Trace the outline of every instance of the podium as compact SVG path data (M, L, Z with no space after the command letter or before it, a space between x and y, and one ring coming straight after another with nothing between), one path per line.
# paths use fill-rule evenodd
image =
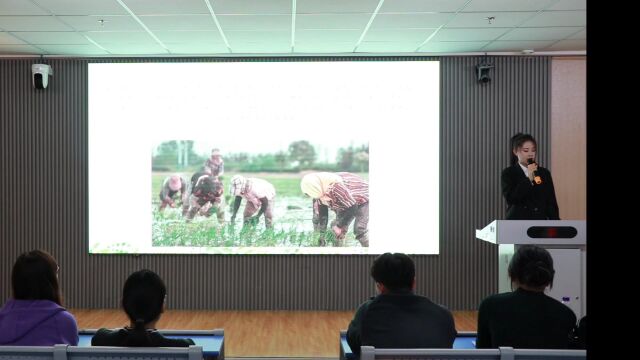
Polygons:
M537 245L548 250L553 259L555 274L552 288L545 290L545 293L570 307L579 319L586 314L586 220L495 220L481 230L476 230L476 238L498 245L498 281L500 293L512 291L511 284L508 274L508 265L519 246L527 244Z

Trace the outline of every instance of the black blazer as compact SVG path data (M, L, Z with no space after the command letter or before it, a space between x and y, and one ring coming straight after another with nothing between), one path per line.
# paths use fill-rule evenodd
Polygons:
M550 172L546 168L538 167L538 173L542 180L542 184L532 184L518 163L517 163L503 170L501 175L502 193L507 202L507 209L506 220L559 220L559 211L555 194L555 190Z

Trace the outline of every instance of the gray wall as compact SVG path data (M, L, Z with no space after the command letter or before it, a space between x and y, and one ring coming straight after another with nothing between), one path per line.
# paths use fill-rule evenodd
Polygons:
M67 306L81 308L116 308L121 286L129 273L141 268L152 268L165 278L169 288L168 306L175 309L254 310L351 310L373 293L374 286L367 274L373 256L309 256L131 255L88 255L87 158L87 60L75 59L45 60L54 67L55 74L47 90L37 91L31 87L30 65L38 59L0 59L0 298L10 297L10 270L15 257L23 251L40 248L51 252L60 262L60 276ZM484 59L472 57L441 57L441 254L436 256L416 256L418 292L455 310L474 310L481 299L497 290L497 249L474 238L475 230L504 215L504 203L501 196L499 174L508 162L508 138L517 131L530 132L540 140L539 149L542 162L549 165L549 57L493 57L492 83L478 84L473 67ZM116 61L151 61L147 59L112 59ZM226 61L222 59L189 59L193 61ZM126 193L120 192L113 195L126 197Z

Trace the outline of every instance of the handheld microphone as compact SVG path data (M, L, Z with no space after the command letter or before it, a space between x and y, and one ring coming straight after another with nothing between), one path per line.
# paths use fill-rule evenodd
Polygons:
M542 180L537 171L533 171L534 182L539 185L542 183ZM530 158L528 160L527 158L527 163L530 164L531 164L535 163L534 159Z

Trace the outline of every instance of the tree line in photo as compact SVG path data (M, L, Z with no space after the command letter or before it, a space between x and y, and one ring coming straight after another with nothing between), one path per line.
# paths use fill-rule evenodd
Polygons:
M297 172L307 170L314 170L334 172L340 171L351 172L369 172L369 144L338 148L336 162L322 162L318 160L318 154L311 142L304 140L291 142L286 151L280 151L272 153L252 154L245 152L225 153L225 169L232 172ZM152 160L153 171L166 171L173 172L187 169L194 170L207 160L207 156L200 155L195 152L193 140L180 140L176 141L167 141L160 144Z

